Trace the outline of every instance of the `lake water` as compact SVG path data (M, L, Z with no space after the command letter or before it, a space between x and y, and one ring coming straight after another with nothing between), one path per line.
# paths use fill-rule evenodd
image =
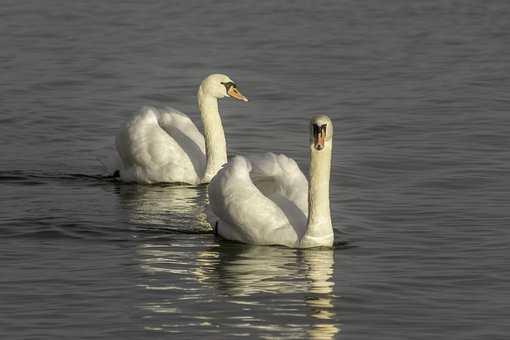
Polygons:
M504 0L476 1L381 1L253 2L83 1L4 1L0 10L0 280L0 331L3 339L167 339L171 338L392 339L506 339L510 331L510 98L510 3ZM114 137L122 122L144 105L173 105L198 121L195 92L202 78L213 72L227 73L250 99L247 104L225 100L220 104L230 155L269 151L288 154L307 172L308 119L314 114L327 113L335 123L331 203L337 246L332 250L294 250L277 247L254 247L218 240L205 221L203 211L207 203L207 187L126 185L100 177L105 174L98 160L112 152Z

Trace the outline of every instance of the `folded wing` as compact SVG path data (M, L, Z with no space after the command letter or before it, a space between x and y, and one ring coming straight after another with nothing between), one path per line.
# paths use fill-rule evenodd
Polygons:
M267 244L279 244L292 245L297 242L302 235L306 224L307 194L307 183L306 179L295 162L283 155L265 154L248 158L237 156L217 174L209 186L209 198L211 208L218 221L210 221L213 225L218 222L218 231L223 237L248 243Z
M116 143L118 152L122 161L120 175L123 180L145 183L166 182L179 182L195 184L199 182L205 167L205 146L203 137L191 120L183 113L170 107L161 110L151 107L145 107L136 115L125 124L117 138Z

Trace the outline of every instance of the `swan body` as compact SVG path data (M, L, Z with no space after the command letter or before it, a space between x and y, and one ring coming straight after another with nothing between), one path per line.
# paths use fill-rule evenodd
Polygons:
M171 183L184 183L193 184L208 183L216 173L227 160L226 143L222 124L218 108L218 98L229 97L244 101L248 101L237 89L237 87L227 75L214 74L207 77L201 84L197 93L199 107L204 128L203 136L188 116L177 110L169 107L162 109L151 107L145 107L124 124L116 139L116 146L119 157L119 176L122 181L149 184L162 182Z
M330 119L326 116L317 116L312 119L311 127L310 162L310 181L307 180L295 161L285 156L270 153L254 157L238 156L220 170L209 186L208 191L210 204L208 214L209 221L215 228L218 234L224 238L250 244L263 245L281 245L294 248L332 247L334 238L329 205L329 185L333 127Z

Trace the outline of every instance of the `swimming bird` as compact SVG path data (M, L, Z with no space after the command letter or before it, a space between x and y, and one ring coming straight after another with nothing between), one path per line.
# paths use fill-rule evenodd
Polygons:
M158 109L154 107L144 107L128 121L122 127L116 139L116 147L119 157L119 174L121 181L148 184L164 182L169 183L182 183L193 184L208 183L227 160L226 142L218 106L218 100L225 97L229 97L242 101L249 101L239 90L236 84L227 75L219 74L212 74L203 80L197 92L198 104L204 128L203 136L189 117L185 114L173 108Z
M255 245L281 245L294 248L332 247L334 238L330 212L329 188L332 148L333 125L329 117L322 115L312 117L310 125L310 154L309 183L293 159L272 153L251 157L236 156L218 172L209 185L208 190L209 197L208 220L218 234L227 239Z

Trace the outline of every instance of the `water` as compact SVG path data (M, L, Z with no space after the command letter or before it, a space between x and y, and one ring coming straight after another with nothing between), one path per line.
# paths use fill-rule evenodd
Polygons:
M5 339L158 339L202 337L224 339L238 336L268 338L411 339L505 339L510 332L509 208L510 124L508 90L510 86L510 5L505 1L337 1L278 3L184 2L177 4L164 1L76 2L56 1L3 1L0 13L0 170L0 332ZM118 126L142 105L171 105L188 113L198 122L195 93L200 80L213 71L228 73L251 100L246 104L224 100L221 104L230 154L270 151L285 153L307 170L307 120L314 113L328 113L335 123L334 152L331 200L337 247L332 250L295 250L241 245L216 239L202 215L207 201L206 187L124 185L105 178L99 159L110 153Z

